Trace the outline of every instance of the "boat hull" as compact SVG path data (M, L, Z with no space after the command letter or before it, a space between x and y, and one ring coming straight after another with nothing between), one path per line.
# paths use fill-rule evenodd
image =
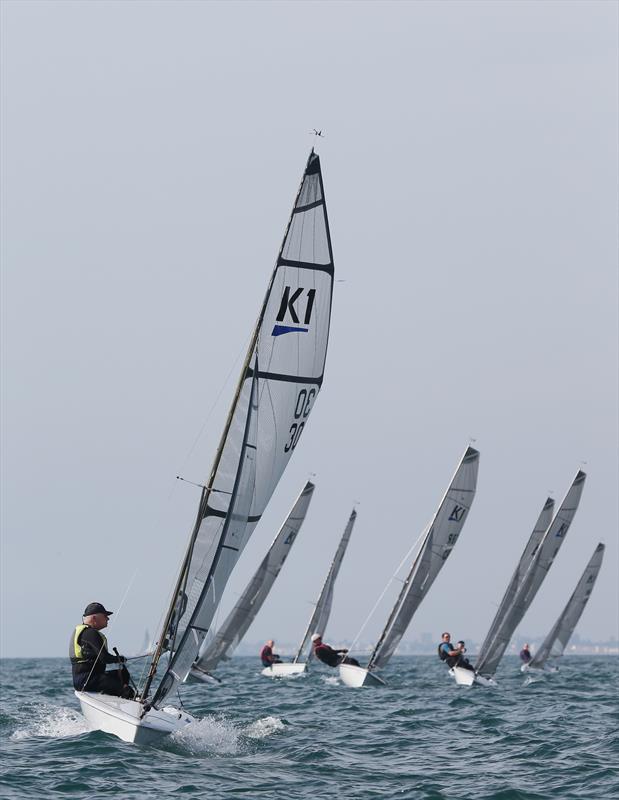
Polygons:
M190 669L189 678L189 682L199 682L211 685L219 685L223 682L218 678L210 673L194 666Z
M449 673L455 680L456 684L466 686L479 685L488 687L497 685L496 681L492 678L487 678L480 675L471 670L468 670L461 667L451 667Z
M170 706L160 709L151 709L144 715L142 703L109 695L75 691L84 716L92 727L114 735L124 741L139 744L151 744L176 731L181 730L195 720L191 715Z
M300 663L286 662L284 663L277 663L263 669L260 673L264 676L273 678L278 677L287 677L300 674L306 672L307 664L305 663Z
M338 669L340 678L345 685L354 688L359 688L363 686L373 686L386 685L385 682L374 673L364 668L349 664L340 664Z

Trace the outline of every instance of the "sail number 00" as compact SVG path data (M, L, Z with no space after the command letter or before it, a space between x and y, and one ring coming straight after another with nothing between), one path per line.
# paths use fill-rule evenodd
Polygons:
M316 394L316 390L313 388L308 391L304 389L301 390L297 397L294 414L295 420L300 420L299 422L295 422L289 427L290 439L284 447L284 451L287 453L295 448L305 424L305 420L308 416L311 410L311 404Z

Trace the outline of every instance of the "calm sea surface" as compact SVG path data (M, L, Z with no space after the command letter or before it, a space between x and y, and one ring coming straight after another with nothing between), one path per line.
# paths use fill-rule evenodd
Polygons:
M383 688L349 689L339 684L335 672L318 666L310 675L276 681L261 677L255 658L235 658L217 672L226 683L218 687L190 686L181 691L185 707L201 719L158 747L135 747L87 726L70 687L70 669L63 659L3 660L1 664L2 694L0 725L2 752L1 798L149 798L176 797L274 799L331 797L436 799L461 798L515 800L519 798L619 798L619 660L611 657L567 657L560 672L526 685L514 658L505 658L497 675L501 685L494 689L455 687L442 663L432 657L395 657L383 674L390 684Z

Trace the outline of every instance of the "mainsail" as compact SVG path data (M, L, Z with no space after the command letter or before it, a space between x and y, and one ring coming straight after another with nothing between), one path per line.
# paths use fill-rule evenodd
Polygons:
M223 660L228 660L256 617L269 593L296 539L306 515L315 487L313 483L307 482L289 514L260 565L239 599L211 642L207 646L192 668L210 673Z
M521 587L526 576L533 557L538 550L541 541L550 524L554 509L554 502L553 498L547 498L541 512L510 581L497 611L479 652L478 661L483 658L485 654L490 653L497 634L501 629L505 619L513 604L519 588Z
M583 612L591 594L601 567L605 548L604 544L600 543L597 547L562 613L529 664L533 668L543 668L548 659L557 659L561 657Z
M162 653L168 651L167 668L151 703L159 707L171 691L186 678L205 639L232 568L260 518L301 436L323 381L330 320L334 267L319 156L311 151L283 241L240 376L239 383L207 484L203 489L196 521L142 696L146 699Z
M438 508L381 636L368 662L368 669L384 667L394 653L412 618L450 554L457 541L475 496L479 461L479 451L469 447L465 453Z
M309 640L312 634L318 632L324 636L326 627L331 611L335 584L353 529L358 513L353 509L340 541L328 574L300 645L292 663L298 663L303 656ZM313 651L310 651L307 661L311 659Z
M474 670L485 677L493 676L514 632L528 609L548 572L566 536L579 504L586 477L585 472L579 471L558 510L541 540L533 552L533 556L512 601L494 635L490 642L485 642L477 658Z

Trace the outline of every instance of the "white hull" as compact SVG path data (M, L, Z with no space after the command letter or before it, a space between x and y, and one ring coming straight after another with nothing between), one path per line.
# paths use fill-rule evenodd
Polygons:
M287 662L272 665L263 669L261 673L263 676L272 677L287 677L304 673L307 667L306 663L299 663Z
M219 685L223 682L219 678L206 671L194 666L191 669L189 675L191 682L196 681L212 685Z
M535 667L528 664L523 664L520 668L521 672L526 673L554 673L559 671L559 668L555 666L551 666Z
M195 720L191 715L170 706L160 709L152 709L142 716L143 706L138 702L109 695L75 691L75 694L80 703L83 714L90 724L95 728L114 735L124 741L139 744L147 744L159 741L165 736L182 729Z
M461 667L451 667L449 673L455 680L456 684L466 686L478 685L485 686L497 686L496 681L491 678L486 678L474 672L474 671L465 669Z
M364 686L371 686L386 685L385 682L374 673L364 668L349 664L339 664L339 672L340 678L344 684L350 687L357 688Z

